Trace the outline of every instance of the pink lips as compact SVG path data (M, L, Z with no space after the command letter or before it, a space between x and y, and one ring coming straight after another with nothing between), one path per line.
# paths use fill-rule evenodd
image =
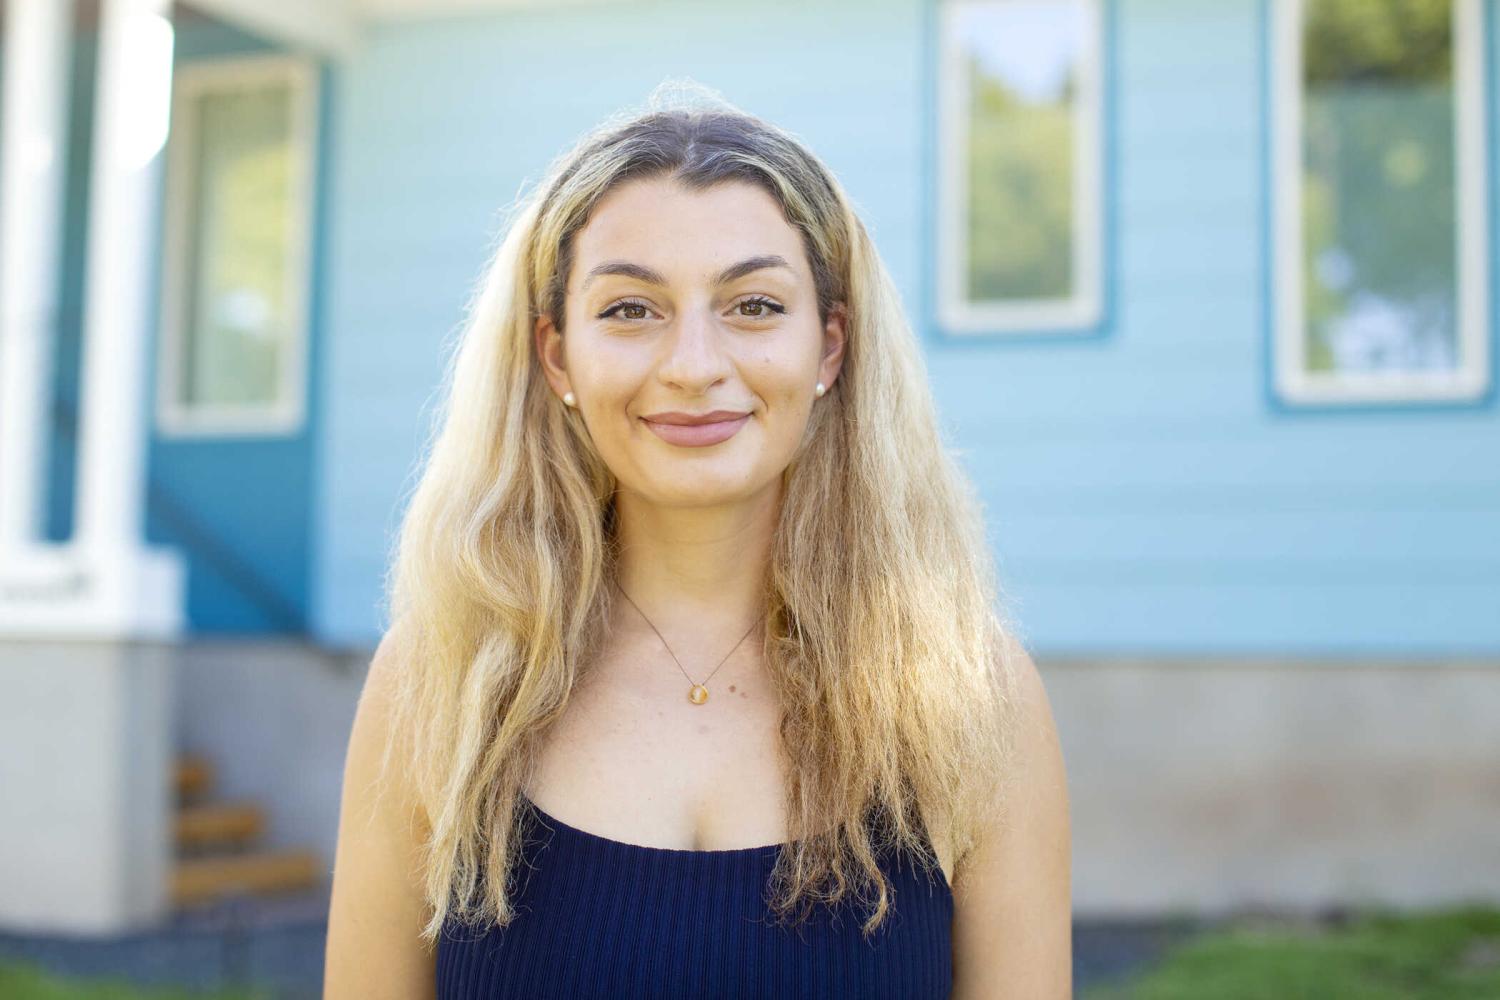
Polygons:
M703 415L709 419L704 421L681 414L667 413L654 415L659 419L642 418L643 422L659 437L671 444L690 447L699 447L717 444L730 438L748 421L750 414L745 413L734 416L725 415L723 419L711 419L720 415L723 411Z

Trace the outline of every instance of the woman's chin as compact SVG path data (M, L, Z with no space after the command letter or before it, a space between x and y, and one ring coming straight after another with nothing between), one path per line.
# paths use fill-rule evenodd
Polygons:
M691 508L705 508L722 507L751 503L764 487L774 486L780 481L778 476L758 488L746 471L728 468L716 470L700 464L689 474L677 480L659 482L641 496L645 499L665 507Z

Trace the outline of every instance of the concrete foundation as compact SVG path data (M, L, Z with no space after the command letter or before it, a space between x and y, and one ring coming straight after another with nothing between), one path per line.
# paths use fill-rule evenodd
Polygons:
M120 640L81 641L0 639L0 928L21 932L116 933L154 925L166 914L171 850L171 783L174 643Z
M1067 661L1035 655L1052 703L1068 768L1072 812L1075 912L1095 916L1157 915L1179 910L1208 915L1259 907L1309 912L1333 905L1370 903L1417 907L1475 900L1500 905L1500 663L1442 663Z

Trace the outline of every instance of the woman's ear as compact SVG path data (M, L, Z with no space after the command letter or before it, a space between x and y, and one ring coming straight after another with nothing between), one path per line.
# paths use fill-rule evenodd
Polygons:
M819 380L827 387L831 388L841 369L847 342L847 308L842 301L833 304L830 308L828 319L824 327L823 351L819 367Z
M561 332L557 330L549 313L543 313L537 317L533 332L537 356L545 377L557 396L561 397L571 389L565 366L565 360Z

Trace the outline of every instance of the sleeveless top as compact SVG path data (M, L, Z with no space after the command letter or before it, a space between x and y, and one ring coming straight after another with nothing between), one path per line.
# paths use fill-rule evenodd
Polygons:
M656 848L617 841L574 828L544 812L522 794L524 835L515 884L515 916L508 928L470 926L448 918L436 943L437 1000L588 998L674 1000L681 998L899 998L909 1000L948 998L952 983L951 929L954 899L942 871L926 872L915 857L876 855L890 885L885 921L866 939L860 928L870 908L853 904L851 892L835 906L817 902L802 924L779 924L769 908L769 878L782 844L723 850ZM547 830L533 839L534 822Z

